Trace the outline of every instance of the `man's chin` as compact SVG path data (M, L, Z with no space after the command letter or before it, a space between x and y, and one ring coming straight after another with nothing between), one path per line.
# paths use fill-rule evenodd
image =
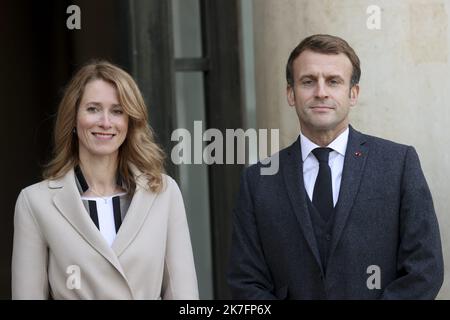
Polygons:
M311 131L312 130L318 132L332 132L346 127L346 123L342 122L326 121L314 121L307 124Z
M329 121L320 121L316 122L313 122L312 124L312 128L318 131L330 131L334 130L337 126L337 124Z

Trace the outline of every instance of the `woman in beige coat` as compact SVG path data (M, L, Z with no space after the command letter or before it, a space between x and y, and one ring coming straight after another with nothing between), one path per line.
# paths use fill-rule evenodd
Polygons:
M155 143L148 123L146 106L135 82L125 71L109 63L100 61L91 63L81 68L68 85L58 110L54 135L54 156L44 172L45 180L23 189L17 200L14 223L14 240L12 264L12 299L198 299L197 282L187 221L181 193L175 181L163 173L163 152Z

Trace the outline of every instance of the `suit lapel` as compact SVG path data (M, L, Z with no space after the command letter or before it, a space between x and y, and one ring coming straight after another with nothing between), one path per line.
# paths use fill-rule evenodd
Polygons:
M365 137L350 126L349 137L344 162L341 184L338 201L335 211L335 216L334 220L331 245L329 253L329 260L330 260L336 248L352 208L356 196L360 187L361 179L363 174L366 161L369 152L369 148L365 143Z
M97 251L113 265L122 275L126 279L117 257L103 238L101 234L94 224L86 210L81 200L75 181L74 171L72 169L62 178L58 180L49 180L49 189L57 189L53 198L54 205L64 217L81 236Z
M130 165L136 180L136 189L127 213L112 245L112 248L117 256L120 256L123 252L130 244L139 232L145 221L156 198L156 194L152 192L147 191L147 179L145 179L136 168Z
M303 174L303 164L301 155L300 136L295 143L290 146L287 150L286 156L282 165L281 166L283 173L284 180L286 184L287 192L297 219L303 232L303 234L319 266L323 273L322 264L320 258L318 247L306 201L306 192L304 187Z

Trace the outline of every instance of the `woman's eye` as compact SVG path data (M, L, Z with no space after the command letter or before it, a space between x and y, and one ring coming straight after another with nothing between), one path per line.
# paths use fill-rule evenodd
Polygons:
M94 112L98 111L98 108L94 106L88 106L87 109L88 112Z
M117 109L113 110L113 113L116 114L120 115L123 114L123 110L119 109Z

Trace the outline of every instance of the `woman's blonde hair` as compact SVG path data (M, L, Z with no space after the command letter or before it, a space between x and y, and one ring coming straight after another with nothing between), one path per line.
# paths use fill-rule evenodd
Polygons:
M73 77L66 88L58 108L54 132L54 145L53 158L45 168L43 173L44 179L58 179L79 164L78 145L78 137L74 132L79 104L82 98L86 85L92 80L102 80L111 84L116 88L120 103L124 111L129 117L127 137L119 149L118 171L126 188L133 193L136 185L135 178L129 168L129 164L133 165L148 178L148 188L154 192L162 191L163 183L162 174L164 170L164 154L162 150L155 142L152 130L148 123L148 114L146 105L136 83L129 74L120 68L106 61L93 61L81 68Z

